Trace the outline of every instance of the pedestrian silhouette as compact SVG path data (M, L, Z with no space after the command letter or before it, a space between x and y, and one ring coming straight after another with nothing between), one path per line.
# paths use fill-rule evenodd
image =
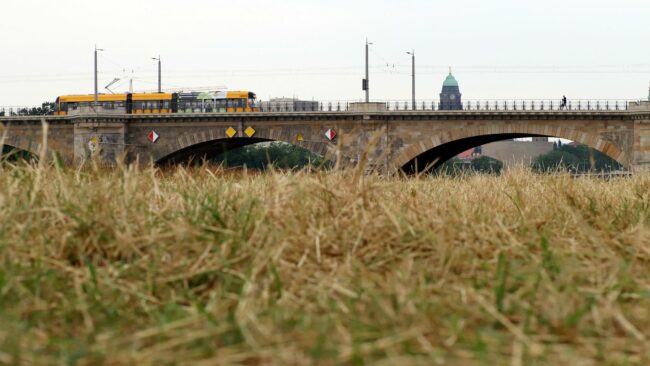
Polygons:
M566 96L563 96L562 101L561 99L561 104L560 109L566 109L567 105L567 100Z

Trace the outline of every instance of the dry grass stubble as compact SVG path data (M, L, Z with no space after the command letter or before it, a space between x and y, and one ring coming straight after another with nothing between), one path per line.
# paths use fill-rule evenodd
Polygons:
M566 175L541 176L518 170L500 177L478 176L400 179L341 172L311 174L272 172L256 176L213 169L138 170L133 168L71 170L60 168L4 165L0 167L0 344L0 363L156 364L164 361L182 364L362 364L544 364L650 364L650 175L610 180L574 179Z

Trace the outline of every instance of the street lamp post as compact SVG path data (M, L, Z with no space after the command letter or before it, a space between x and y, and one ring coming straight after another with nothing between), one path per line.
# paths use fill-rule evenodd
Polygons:
M367 39L366 38L365 51L365 78L363 81L363 85L362 87L365 92L365 99L366 103L369 103L370 99L369 92L369 46L373 44L374 43L369 43Z
M416 102L415 81L415 51L413 50L409 52L406 53L412 56L412 110L416 110Z
M103 51L103 49L98 49L95 45L94 56L94 106L97 107L98 103L98 55L98 51Z
M161 80L161 59L160 55L156 58L152 58L152 60L157 60L158 62L158 93L162 93Z

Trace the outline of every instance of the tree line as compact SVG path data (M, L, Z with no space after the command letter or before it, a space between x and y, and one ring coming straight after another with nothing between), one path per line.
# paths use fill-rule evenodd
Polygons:
M332 167L331 162L327 162L321 157L303 148L285 143L274 142L270 143L251 145L224 153L211 162L218 164L222 164L227 167L246 167L252 169L264 170L271 166L281 169L301 169L306 166L319 167ZM583 145L566 145L556 144L552 152L536 157L530 167L534 172L568 171L576 173L616 171L624 168L620 164L606 155L596 150ZM468 172L499 174L503 171L504 166L501 161L487 156L482 156L471 160L465 160L455 157L447 161L437 168L435 173L453 175Z
M538 157L534 160L531 167L534 172L545 172L559 170L577 173L598 172L609 172L623 169L623 166L615 160L601 152L584 145L562 145L559 141L555 146L553 151Z
M33 116L50 115L54 114L56 105L54 102L43 102L40 107L23 108L16 110L0 110L0 117L7 116Z

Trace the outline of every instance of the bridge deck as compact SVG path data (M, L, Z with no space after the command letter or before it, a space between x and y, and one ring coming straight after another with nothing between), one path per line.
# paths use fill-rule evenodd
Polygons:
M650 111L621 110L617 111L611 110L529 111L504 111L500 110L488 111L475 111L459 110L457 111L396 111L374 112L351 112L347 111L337 112L324 111L308 112L277 112L231 113L155 114L120 115L112 114L96 114L69 116L8 116L0 117L0 123L6 124L27 123L40 123L44 119L50 123L86 121L93 120L130 122L163 121L173 120L177 121L220 120L274 120L283 119L287 120L306 119L376 119L383 120L387 118L392 119L404 118L409 119L478 119L482 118L491 119L495 117L511 119L516 118L529 118L533 117L553 119L560 118L565 119L589 117L594 118L624 118L633 115L648 115Z

